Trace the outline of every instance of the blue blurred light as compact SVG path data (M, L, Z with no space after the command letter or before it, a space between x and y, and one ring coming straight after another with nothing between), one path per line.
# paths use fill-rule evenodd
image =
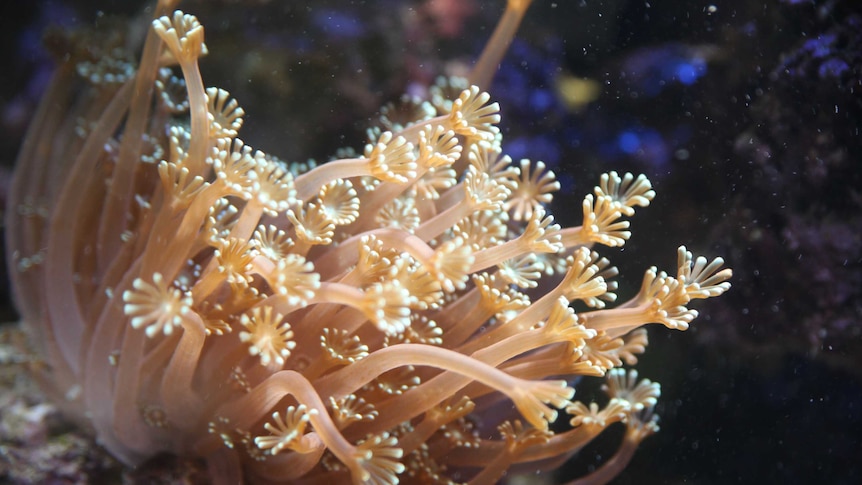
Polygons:
M701 76L702 72L698 72L698 68L692 63L684 62L677 65L675 75L679 82L687 86L691 85Z
M331 38L338 40L344 40L355 39L361 36L365 33L365 28L359 19L349 13L342 12L334 9L320 9L314 11L312 16L314 24Z
M639 135L632 131L627 130L620 133L618 137L617 143L620 150L627 154L634 154L641 147L641 141Z

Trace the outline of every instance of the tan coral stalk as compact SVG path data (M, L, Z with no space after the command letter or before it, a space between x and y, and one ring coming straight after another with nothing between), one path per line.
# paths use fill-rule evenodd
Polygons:
M510 397L526 419L537 428L546 429L548 424L556 419L556 412L544 405L545 402L558 407L566 403L573 394L573 390L566 387L565 381L523 381L516 379L494 368L456 352L436 347L416 344L403 344L379 350L353 365L352 372L339 371L322 378L318 382L319 389L325 394L339 395L349 393L367 383L370 375L379 375L387 370L405 365L427 365L457 373L483 383ZM358 372L360 368L374 368L373 374Z
M470 82L484 88L488 88L524 16L533 0L508 0L506 8L502 18L497 25L481 56L474 66L470 76Z

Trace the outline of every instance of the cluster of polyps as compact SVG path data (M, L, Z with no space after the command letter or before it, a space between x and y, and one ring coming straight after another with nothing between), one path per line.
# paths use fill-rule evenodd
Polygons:
M303 478L378 483L464 481L492 484L512 465L549 467L575 453L612 423L624 422L628 429L618 454L590 477L603 482L625 466L638 443L657 428L652 412L659 386L618 368L646 349L645 323L683 330L696 315L688 302L724 293L731 271L681 249L676 276L649 269L637 297L613 309L616 269L591 249L592 245L622 246L630 236L626 218L655 195L645 177L607 173L583 203L583 226L562 229L546 209L559 185L542 163L515 163L501 153L498 106L474 85L463 90L457 99L424 105L426 116L399 124L387 118L389 131L375 131L362 156L334 161L304 171L294 170L236 138L244 112L224 90L203 88L197 62L205 48L202 28L195 17L178 12L154 20L136 73L121 62L79 62L73 57L61 66L21 153L8 227L17 302L47 358L43 378L69 413L91 426L101 444L127 463L136 464L160 452L204 457L216 478L282 481ZM608 376L606 405L573 401L576 376ZM555 433L548 429L561 410L569 415L570 429ZM178 64L183 79L170 75ZM88 86L74 90L82 76ZM586 311L574 313L573 300Z

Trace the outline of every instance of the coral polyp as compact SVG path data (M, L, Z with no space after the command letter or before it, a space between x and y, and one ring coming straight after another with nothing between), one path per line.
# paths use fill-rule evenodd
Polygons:
M656 430L658 385L620 367L635 364L648 343L643 325L655 323L684 331L698 314L689 303L726 292L731 271L679 247L675 275L650 267L635 298L614 307L617 270L593 248L623 246L631 236L628 218L656 195L646 177L607 172L582 203L583 225L563 228L554 221L551 202L560 185L543 162L513 161L501 152L500 107L485 90L529 3L512 0L465 88L446 103L422 104L419 117L369 132L368 145L352 155L311 168L290 165L241 141L244 111L225 89L205 87L198 64L209 54L199 20L160 1L135 68L110 52L81 49L60 63L19 157L6 225L16 302L46 364L41 377L65 413L92 430L100 444L125 463L134 466L161 452L206 459L215 481L351 480L356 483L441 482L495 483L509 469L545 468L568 458L614 422L628 427L618 455L584 480L603 482L621 470L641 440ZM608 377L606 405L573 400L580 376ZM568 419L568 429L552 432L551 423Z

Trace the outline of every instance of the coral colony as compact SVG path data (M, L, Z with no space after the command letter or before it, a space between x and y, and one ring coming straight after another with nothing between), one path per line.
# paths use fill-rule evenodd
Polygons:
M161 453L202 458L215 481L340 483L349 478L355 483L495 483L507 471L553 469L614 423L623 422L627 430L616 455L583 479L584 483L605 482L623 469L641 440L657 430L654 409L660 386L621 366L634 364L647 345L646 323L684 330L697 315L687 304L726 292L731 271L679 247L676 275L648 268L636 297L614 307L617 269L592 249L597 245L621 247L630 236L628 218L655 196L646 177L608 172L583 202L583 225L561 229L547 209L559 184L541 162L513 161L501 153L498 106L478 86L487 86L530 1L512 0L470 79L462 88L453 80L405 122L387 118L361 154L308 168L294 168L240 141L243 111L225 90L204 87L197 64L206 51L203 28L195 17L175 10L177 1L161 0L135 69L104 38L88 46L83 35L63 58L32 125L19 158L7 226L16 302L45 363L37 374L67 415L93 431L99 443L129 466ZM584 376L605 377L606 403L577 401L573 387Z

